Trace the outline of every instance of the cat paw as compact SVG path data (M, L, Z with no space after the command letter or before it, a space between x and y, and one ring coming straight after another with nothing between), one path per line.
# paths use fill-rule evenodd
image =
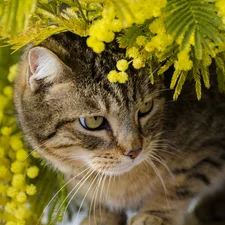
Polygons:
M128 225L172 225L168 223L164 221L165 220L157 216L153 215L146 214L142 213L144 214L138 214L132 218L131 219Z

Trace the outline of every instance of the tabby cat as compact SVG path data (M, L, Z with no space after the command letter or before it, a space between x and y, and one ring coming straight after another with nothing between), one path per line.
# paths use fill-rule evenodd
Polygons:
M24 136L30 145L35 149L56 168L60 169L67 176L71 189L69 198L80 196L89 202L89 216L80 224L117 225L181 225L185 214L189 209L190 202L203 191L211 186L221 176L225 161L225 97L218 93L214 80L210 89L204 91L201 101L197 101L192 82L186 84L178 101L172 101L171 92L166 86L165 81L151 85L149 78L149 72L144 69L136 70L130 66L128 71L129 79L125 84L111 83L107 80L107 74L114 69L117 61L125 57L124 51L119 48L116 42L108 44L106 50L98 55L86 46L86 39L71 33L67 32L55 35L42 42L38 47L30 46L25 53L21 65L20 71L15 83L15 103L19 122L22 128ZM129 220L127 219L126 212L129 208L138 212ZM215 68L211 68L211 73L213 78Z

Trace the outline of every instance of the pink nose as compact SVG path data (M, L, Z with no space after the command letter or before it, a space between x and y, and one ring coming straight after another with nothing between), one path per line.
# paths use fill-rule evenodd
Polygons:
M139 146L138 148L131 150L125 155L128 156L132 159L135 159L139 154L142 150L141 146L140 148Z

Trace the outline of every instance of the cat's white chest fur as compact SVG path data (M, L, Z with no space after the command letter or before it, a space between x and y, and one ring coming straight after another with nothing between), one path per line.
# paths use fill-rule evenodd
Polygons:
M139 166L143 168L136 168L130 172L122 175L113 177L107 176L98 176L95 180L95 175L92 176L82 184L82 178L84 181L84 176L80 177L74 181L71 188L77 186L81 186L77 194L83 196L83 199L85 199L93 205L92 207L99 204L106 206L111 209L114 210L134 209L135 210L141 205L143 201L151 195L151 186L153 186L154 182L151 178L151 174L146 166Z

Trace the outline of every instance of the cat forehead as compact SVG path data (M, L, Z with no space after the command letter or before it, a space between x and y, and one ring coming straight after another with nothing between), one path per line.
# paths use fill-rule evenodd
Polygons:
M76 81L72 82L63 83L54 85L46 96L46 101L53 102L57 105L63 105L66 107L70 106L71 109L73 105L77 109L81 109L86 110L91 112L102 111L102 110L107 111L113 108L115 112L117 110L122 110L122 108L129 108L138 102L143 101L147 98L151 98L155 90L152 86L144 85L144 82L136 82L131 80L124 84L119 84L111 83L106 80L99 82L94 82L94 78L92 81L79 83L79 85Z

